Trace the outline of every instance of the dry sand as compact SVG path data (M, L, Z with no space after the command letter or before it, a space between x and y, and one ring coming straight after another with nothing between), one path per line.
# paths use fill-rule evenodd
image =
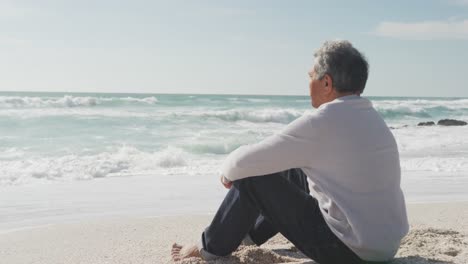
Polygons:
M46 226L0 234L0 263L11 264L43 263L48 264L62 263L66 264L113 263L173 263L170 259L171 244L175 241L184 244L197 241L203 228L211 221L211 215L202 216L177 216L154 218L121 218ZM468 264L468 203L441 203L408 205L412 230L404 240L396 259L391 263L413 263L418 264L453 263ZM314 263L296 250L294 246L279 235L260 247L240 247L231 257L212 262L205 262L198 259L185 260L180 263Z

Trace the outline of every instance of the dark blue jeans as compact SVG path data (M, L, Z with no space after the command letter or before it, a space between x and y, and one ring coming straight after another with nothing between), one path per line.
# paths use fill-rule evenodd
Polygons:
M221 256L226 256L236 250L244 238L248 233L254 243L260 245L264 243L279 232L297 247L302 253L321 264L331 264L344 263L348 264L365 263L341 241L335 236L326 223L319 208L317 200L310 195L306 176L301 169L291 169L286 171L260 176L250 177L235 181L223 201L212 222L202 234L203 249L214 255Z

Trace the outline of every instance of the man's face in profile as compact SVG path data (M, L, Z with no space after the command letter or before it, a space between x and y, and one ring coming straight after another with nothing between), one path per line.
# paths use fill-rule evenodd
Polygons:
M318 108L319 107L321 103L320 102L321 95L320 94L320 86L321 84L320 80L316 79L316 73L313 66L312 70L308 73L310 79L309 82L309 93L311 97L311 103L314 108Z

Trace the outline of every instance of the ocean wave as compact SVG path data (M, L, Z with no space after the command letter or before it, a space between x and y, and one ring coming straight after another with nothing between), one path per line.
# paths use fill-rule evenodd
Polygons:
M0 151L0 160L11 160L18 159L23 157L25 153L24 150L23 150L13 147L9 148L7 148L2 151Z
M401 169L404 171L421 171L444 172L468 172L468 158L461 156L459 157L429 157L407 158L403 158L401 161Z
M271 101L270 99L254 98L248 98L246 99L248 102L259 103L266 103Z
M461 100L447 101L431 101L425 100L403 101L382 101L372 102L377 111L381 113L384 118L395 119L408 117L423 118L437 118L458 117L463 116L468 114L468 100L460 99Z
M17 109L0 109L0 116L24 119L50 117L56 117L65 116L79 118L95 118L108 117L112 118L125 117L146 118L156 120L185 120L198 123L207 119L217 119L229 122L245 121L253 123L276 123L287 124L299 117L303 114L304 110L297 109L260 109L262 110L240 108L242 109L218 110L210 110L206 109L200 110L193 109L190 107L184 107L168 109L163 107L149 111L146 109L139 110L115 107L97 108L89 108L39 108L27 109L23 108ZM194 118L200 121L193 121Z
M43 97L21 96L0 96L0 108L55 108L86 107L90 107L110 103L116 103L123 102L132 103L155 104L159 101L155 96L142 98L128 97L89 97L65 95L62 97Z
M89 106L94 106L98 104L99 100L93 97L77 97L66 95L65 96L56 98L50 98L32 97L24 96L26 97L14 96L0 96L0 108L28 108L51 107L66 107Z
M185 153L183 150L173 147L169 147L157 155L156 160L156 164L161 167L166 168L177 167L186 166L187 164L187 158Z
M417 99L413 100L376 100L371 102L377 110L383 114L383 116L391 118L408 116L419 117L439 117L445 115L460 115L468 113L468 99L442 100L434 100Z
M15 150L8 150L0 155L4 157L0 161L0 185L11 184L19 182L26 182L32 179L59 180L82 180L118 176L132 174L141 174L187 166L189 163L189 154L181 149L173 147L169 147L161 151L152 153L141 151L134 147L128 146L123 146L112 152L104 152L93 155L80 156L76 155L67 155L59 157L26 158L15 155L16 159L10 155L17 151Z
M258 140L256 136L244 134L243 135L230 138L224 138L223 140L217 139L193 139L188 143L180 145L181 148L192 153L197 154L211 154L222 155L230 153L239 147L250 143Z
M158 100L156 97L152 96L151 97L139 98L130 97L120 98L113 98L110 100L119 100L129 102L134 102L150 104L154 104L158 102Z
M260 103L266 103L271 102L271 100L267 98L250 98L234 97L230 97L226 100L233 102L243 102Z
M217 141L219 142L200 143L196 143L187 145L183 147L183 148L195 153L205 154L226 154L231 152L240 146L242 144L228 144L227 142Z
M382 115L384 119L395 119L407 117L425 118L429 118L432 117L430 113L425 109L419 108L413 108L402 106L394 106L396 107L384 108L380 107L376 107L376 110Z
M302 111L293 109L264 109L260 110L244 109L230 109L232 110L216 111L212 111L206 112L199 114L203 117L208 118L217 118L222 120L231 122L236 121L246 121L258 123L267 123L265 122L281 123L285 124L289 123L302 115L303 113Z
M60 117L65 116L73 118L78 118L91 119L104 117L117 118L127 118L131 117L138 118L145 118L158 117L158 113L151 112L135 111L130 111L125 109L117 108L56 108L41 108L27 109L23 108L17 109L0 109L0 116L24 119L34 118L55 117ZM161 116L167 116L167 113L161 113Z
M455 99L439 100L417 99L406 99L404 100L372 100L373 105L377 107L389 108L396 107L406 107L413 108L411 107L422 108L443 107L449 109L468 109L468 99Z

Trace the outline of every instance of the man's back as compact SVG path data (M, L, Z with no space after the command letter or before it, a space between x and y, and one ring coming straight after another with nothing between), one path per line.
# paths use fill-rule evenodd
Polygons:
M368 100L352 94L322 105L315 113L304 115L290 124L282 131L256 144L242 147L232 153L224 163L223 173L230 181L256 175L263 175L295 167L302 168L310 180L311 195L318 200L322 213L331 230L349 247L363 259L377 261L391 259L397 250L401 239L408 231L408 227L405 204L400 185L400 169L397 145L389 129Z
M398 150L395 140L389 129L368 100L357 96L346 96L324 105L319 108L317 113L310 117L311 133L320 139L320 144L316 145L318 152L314 151L314 166L303 169L310 178L311 194L318 200L326 221L335 234L361 257L370 260L384 260L389 259L396 253L401 239L408 231L408 227L405 204L400 185L400 170Z

